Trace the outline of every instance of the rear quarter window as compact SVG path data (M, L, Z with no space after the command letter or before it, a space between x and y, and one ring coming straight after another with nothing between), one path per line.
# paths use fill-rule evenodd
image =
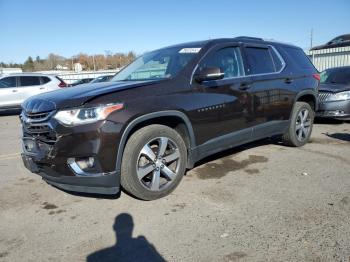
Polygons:
M41 77L41 83L44 84L45 84L51 81L52 80L48 77Z
M312 63L302 49L293 47L283 47L284 50L292 61L300 68L305 69L315 69Z

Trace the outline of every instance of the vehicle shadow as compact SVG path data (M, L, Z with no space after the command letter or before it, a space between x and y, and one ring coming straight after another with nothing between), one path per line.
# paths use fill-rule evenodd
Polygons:
M317 124L343 124L344 121L331 118L315 118L314 123Z
M263 139L246 144L232 148L209 156L195 163L194 168L219 159L227 157L231 155L237 154L241 152L249 149L267 145L272 144L284 146L281 141L282 140L278 137L273 137L269 138Z
M77 192L65 190L49 184L50 186L55 187L55 188L68 194L73 196L89 198L94 198L98 200L105 199L110 199L112 200L120 198L121 194L121 192L116 193L118 194L109 195L105 194L89 193Z
M87 262L107 262L111 261L115 262L132 261L165 261L165 259L159 254L154 246L143 236L138 236L134 239L132 236L134 225L133 219L131 215L127 213L122 213L115 218L115 222L113 226L116 236L116 245L102 249L88 255L87 258Z
M0 111L0 117L3 116L13 116L20 115L21 111L21 109L10 109L12 110L8 110Z
M322 133L325 135L331 138L332 138L348 142L350 142L350 133L335 133L331 134L327 133Z

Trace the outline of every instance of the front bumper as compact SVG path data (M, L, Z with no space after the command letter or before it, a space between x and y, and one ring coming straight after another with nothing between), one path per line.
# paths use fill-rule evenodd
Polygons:
M342 120L350 120L350 100L344 100L342 101L321 102L320 101L318 110L316 113L316 117L325 118L332 118Z
M67 176L63 174L57 174L53 175L54 170L40 170L40 169L33 159L33 157L22 153L22 159L25 166L28 170L41 176L47 183L52 185L56 187L67 191L87 193L102 194L109 194L107 195L117 194L119 191L119 184L115 183L119 180L119 175L117 172L113 172L97 177L89 177Z
M40 175L47 183L64 190L78 192L104 194L115 194L119 192L120 184L120 171L116 169L117 148L119 143L122 124L106 120L95 123L70 128L62 126L54 119L48 119L46 122L31 124L26 123L22 121L23 133L22 141L23 145L22 159L25 167L33 173ZM77 172L75 168L71 165L72 159L80 159L92 156L94 160L94 166L84 172ZM43 125L47 129L42 129Z

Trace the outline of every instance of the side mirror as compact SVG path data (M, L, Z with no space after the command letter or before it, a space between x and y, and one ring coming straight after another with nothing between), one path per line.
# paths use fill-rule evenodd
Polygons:
M200 83L204 81L208 81L215 80L223 79L225 74L222 71L221 73L221 69L217 67L207 67L209 68L204 68L195 74L194 77L195 80Z

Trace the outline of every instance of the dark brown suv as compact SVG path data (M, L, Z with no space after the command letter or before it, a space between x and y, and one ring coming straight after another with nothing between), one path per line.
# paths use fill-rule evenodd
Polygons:
M317 90L319 83L319 75L302 50L295 46L248 37L227 38L175 45L144 54L116 75L110 82L84 85L35 96L24 102L21 117L23 129L23 162L29 170L42 176L45 181L63 190L107 194L119 193L120 186L133 195L141 199L152 200L165 196L175 189L187 169L192 168L197 161L211 154L249 142L271 136L280 135L285 143L292 146L303 146L308 140L312 130L314 112L317 108Z

